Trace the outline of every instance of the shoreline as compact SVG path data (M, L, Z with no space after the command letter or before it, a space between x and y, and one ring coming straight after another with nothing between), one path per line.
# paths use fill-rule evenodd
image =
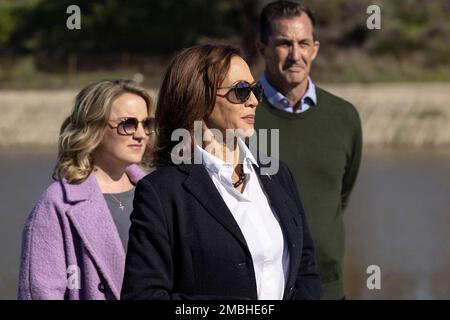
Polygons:
M364 149L371 150L398 148L425 149L450 149L450 83L403 83L357 84L318 84L324 89L351 102L357 109L361 118L363 129ZM0 90L0 152L13 148L55 150L60 126L63 120L70 112L77 90L69 89L51 90ZM152 96L156 97L156 90L149 89Z

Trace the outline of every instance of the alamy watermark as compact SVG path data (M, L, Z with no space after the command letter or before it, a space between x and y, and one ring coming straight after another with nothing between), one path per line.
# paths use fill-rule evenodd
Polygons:
M81 10L79 6L75 5L71 5L67 7L66 12L66 13L71 15L66 19L66 27L70 30L80 30L81 28Z
M369 290L373 290L375 289L380 290L381 288L381 268L377 265L371 265L367 267L366 272L366 273L370 275L367 279L366 281L366 285Z
M81 289L81 273L80 268L76 265L69 265L67 269L67 288L70 290L77 290Z
M381 9L379 5L372 4L367 7L366 12L369 16L366 21L366 25L369 30L381 30ZM71 15L66 19L66 27L70 30L81 30L81 8L77 5L69 5L66 9L66 13Z
M194 135L193 138L189 130L181 128L173 131L171 135L171 141L179 143L174 146L171 151L171 159L174 164L202 164L203 160L201 154L192 149L195 143L200 146L206 145L205 150L214 155L223 152L225 153L222 160L227 163L232 163L233 152L237 139L247 140L249 149L253 156L256 157L261 165L261 174L268 175L272 175L277 173L279 168L279 129L259 129L251 135L247 132L241 129L226 129L224 138L222 131L215 129L208 129L203 132L202 121L194 121ZM220 150L215 149L219 146L226 146ZM270 145L268 142L270 134ZM214 144L208 142L216 141ZM269 153L269 145L270 147L270 156Z
M371 5L367 7L366 13L371 15L367 18L366 22L366 25L369 30L380 30L381 28L381 8L377 5Z

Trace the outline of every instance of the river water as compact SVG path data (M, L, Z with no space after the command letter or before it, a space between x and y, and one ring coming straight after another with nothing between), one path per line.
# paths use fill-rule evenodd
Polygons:
M345 215L346 231L345 283L348 299L450 299L450 200L450 152L396 150L394 151L369 151L365 153L361 167L360 174ZM0 299L16 299L21 235L21 231L26 218L41 194L52 180L50 178L56 155L52 152L17 150L2 150L0 154L0 165L2 172L0 183ZM380 273L379 289L369 289L366 283L369 275L366 271L370 265L378 265Z
M346 241L346 261L345 276L347 293L350 298L367 299L450 299L450 196L450 152L414 151L389 151L366 153L348 211L345 218L347 234ZM369 274L365 272L369 265L378 265L381 271L381 289L368 290L366 283Z

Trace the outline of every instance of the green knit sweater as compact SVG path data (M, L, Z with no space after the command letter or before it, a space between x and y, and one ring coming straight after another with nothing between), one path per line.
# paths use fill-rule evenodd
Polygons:
M316 260L323 287L323 299L339 299L344 297L343 278L344 235L343 212L356 179L360 163L362 151L362 135L360 119L356 109L352 104L317 87L317 105L310 107L306 112L294 114L272 107L265 99L257 108L255 129L279 129L280 145L279 143L280 159L285 161L295 176L310 228L315 245L316 255Z

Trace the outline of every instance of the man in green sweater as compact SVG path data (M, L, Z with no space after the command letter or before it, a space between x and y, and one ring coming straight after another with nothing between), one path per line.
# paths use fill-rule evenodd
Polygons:
M287 163L296 178L316 249L316 260L323 287L323 299L345 299L343 280L344 232L343 213L358 173L362 150L362 136L361 125L358 113L352 104L314 85L309 75L312 63L318 52L320 44L316 39L313 31L315 20L312 12L299 4L287 1L278 1L268 4L263 10L260 17L260 36L257 42L257 47L265 60L265 71L261 79L265 92L265 98L256 111L256 129L279 129L279 143L280 159Z

